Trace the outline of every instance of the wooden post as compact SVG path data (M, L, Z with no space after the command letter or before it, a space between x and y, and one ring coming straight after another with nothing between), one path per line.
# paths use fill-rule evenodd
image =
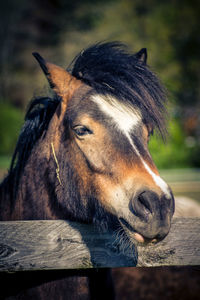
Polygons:
M50 221L20 221L0 222L0 272L4 271L9 272L39 270L83 269L90 268L113 267L142 266L170 266L174 265L178 266L189 265L200 265L200 218L174 218L169 235L162 241L156 245L140 246L122 250L116 242L112 232L101 234L91 225L86 225L62 220Z

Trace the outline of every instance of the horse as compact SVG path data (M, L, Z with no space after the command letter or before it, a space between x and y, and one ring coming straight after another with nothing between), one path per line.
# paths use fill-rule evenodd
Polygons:
M130 53L124 45L118 42L101 42L87 48L78 55L67 70L44 60L38 53L33 53L48 81L52 92L52 96L35 98L29 105L14 153L8 174L0 186L0 220L14 220L63 219L95 225L100 231L111 230L121 236L120 243L128 243L130 247L136 243L155 243L163 239L169 232L174 209L174 199L171 189L160 176L148 149L148 142L155 129L164 137L166 133L166 92L159 80L147 64L147 51L145 47L136 53ZM3 294L5 298L12 299L100 299L104 296L114 300L114 291L109 270L102 270L53 273L45 278L44 273L30 276L21 274L13 277L13 288ZM17 277L19 286L14 284Z

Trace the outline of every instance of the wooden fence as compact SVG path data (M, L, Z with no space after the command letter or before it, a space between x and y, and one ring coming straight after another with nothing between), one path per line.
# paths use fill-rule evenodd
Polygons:
M79 269L109 267L146 266L170 266L174 265L178 266L189 265L200 265L200 218L174 218L169 235L162 241L156 245L136 246L131 249L125 247L121 249L110 231L101 235L93 226L80 224L62 220L50 221L20 221L0 222L0 272L10 272L40 270L50 270Z

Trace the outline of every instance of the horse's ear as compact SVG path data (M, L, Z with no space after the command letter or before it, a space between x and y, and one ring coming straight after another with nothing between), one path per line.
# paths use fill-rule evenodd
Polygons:
M147 62L147 49L146 48L142 48L140 51L135 54L135 56L142 64L146 64Z
M51 88L60 96L61 96L63 100L68 100L70 92L69 85L73 82L78 80L74 77L64 69L58 66L51 63L45 61L38 53L34 52L33 55L35 57L43 71L47 78Z

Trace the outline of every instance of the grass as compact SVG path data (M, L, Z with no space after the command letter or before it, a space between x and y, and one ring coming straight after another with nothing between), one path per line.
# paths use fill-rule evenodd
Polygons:
M200 182L200 169L198 168L183 168L181 169L172 169L160 170L160 173L163 178L168 182L193 182L197 181Z
M165 170L160 170L160 173L163 179L170 184L175 196L179 195L189 197L194 199L200 202L200 169L167 169ZM6 172L9 168L11 160L11 156L0 156L0 181L3 179L6 174ZM195 185L195 189L194 190L193 185Z

